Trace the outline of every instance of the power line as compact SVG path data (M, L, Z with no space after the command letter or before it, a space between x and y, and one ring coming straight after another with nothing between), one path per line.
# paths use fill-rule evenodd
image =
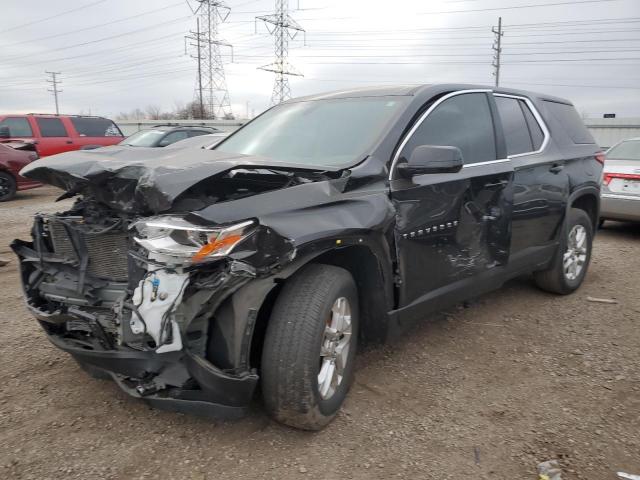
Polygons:
M4 33L15 30L19 29L39 23L44 22L56 18L87 8L106 2L108 0L99 0L92 3L56 14L52 16L22 24L14 26L10 28L6 29L0 31L0 33Z

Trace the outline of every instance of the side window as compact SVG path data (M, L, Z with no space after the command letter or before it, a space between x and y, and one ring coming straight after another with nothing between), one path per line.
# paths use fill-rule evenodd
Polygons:
M95 137L123 136L122 134L116 125L110 120L102 118L84 117L69 117L74 127L80 136Z
M540 149L544 140L544 134L541 127L526 103L520 99L520 103L525 116L526 121L530 131L531 137L533 144L533 150L536 151Z
M401 153L401 157L407 160L415 148L421 145L454 146L461 150L465 164L496 160L496 148L493 122L487 96L483 93L469 93L457 95L446 100L432 111L412 135Z
M192 130L188 132L188 134L190 138L192 137L204 135L211 133L212 132L200 130Z
M550 112L556 119L574 144L594 144L596 143L591 134L584 124L580 116L573 106L571 105L545 100L544 102Z
M534 151L532 140L529 131L525 116L518 99L495 96L496 104L500 117L505 138L508 155L515 155Z
M10 131L10 135L13 137L32 137L33 133L29 122L26 118L18 117L9 117L0 122L0 126L8 127Z
M168 134L159 142L158 146L162 147L167 146L180 140L186 139L188 136L188 131L176 131Z
M67 137L68 134L62 122L59 118L51 118L37 117L36 121L40 130L42 137Z

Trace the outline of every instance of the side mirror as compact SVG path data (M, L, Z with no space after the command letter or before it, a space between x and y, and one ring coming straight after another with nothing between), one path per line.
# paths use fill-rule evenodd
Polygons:
M410 178L417 175L439 173L455 173L461 170L463 166L463 157L459 148L451 146L422 145L415 148L411 154L407 162L398 166L398 170L401 175L406 178Z
M0 126L0 138L11 138L11 134L10 129L8 126Z

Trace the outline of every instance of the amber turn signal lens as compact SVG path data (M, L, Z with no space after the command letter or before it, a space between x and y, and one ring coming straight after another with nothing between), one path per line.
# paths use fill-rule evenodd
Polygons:
M219 250L225 248L231 247L242 239L242 235L231 235L219 240L216 239L208 243L201 248L192 258L192 262L200 262L204 260L209 256Z

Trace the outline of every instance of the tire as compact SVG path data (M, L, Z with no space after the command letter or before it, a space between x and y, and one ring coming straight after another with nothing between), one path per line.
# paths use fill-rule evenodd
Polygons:
M567 217L559 247L551 267L547 270L535 272L534 277L536 284L542 289L549 292L565 295L573 292L580 287L587 273L592 251L593 227L589 216L584 210L571 208ZM581 267L578 271L565 271L565 257L570 254L577 259ZM575 247L573 238L575 232L581 238L584 233L584 242L580 248ZM575 265L569 257L566 261L572 265Z
M0 202L8 201L12 199L15 195L17 191L17 186L15 178L9 173L0 171Z
M91 377L95 379L102 380L112 380L111 375L105 371L92 365L76 360L81 369Z
M346 396L353 380L359 318L358 299L356 285L350 273L340 267L317 264L312 264L305 267L287 282L277 299L266 332L261 365L263 398L266 409L273 418L284 424L306 430L319 430L329 423L336 415ZM343 373L338 383L321 380L332 378L335 382L340 376L333 376L332 363L335 371ZM347 320L341 321L350 313L350 334ZM331 330L341 324L346 327Z

